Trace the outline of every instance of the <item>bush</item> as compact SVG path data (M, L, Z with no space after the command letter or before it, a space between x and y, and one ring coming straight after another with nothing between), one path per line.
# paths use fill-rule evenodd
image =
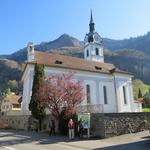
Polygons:
M143 108L143 112L150 112L150 108Z
M68 119L65 115L65 111L62 111L59 117L59 122L58 126L60 134L65 135L67 135L68 131Z
M145 98L144 101L144 103L142 105L143 108L150 108L150 99L149 98Z
M77 135L78 129L77 131L78 127L78 124L77 126L78 122L78 118L76 113L71 116L70 118L66 116L65 114L65 110L63 110L60 115L59 119L59 123L58 126L60 134L65 135L69 134L68 133L68 122L71 117L72 118L75 124L75 135Z

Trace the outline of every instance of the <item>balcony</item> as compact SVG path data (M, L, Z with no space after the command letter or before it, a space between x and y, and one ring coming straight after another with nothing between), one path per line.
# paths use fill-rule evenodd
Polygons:
M94 105L90 104L86 105L82 105L78 107L78 112L81 113L103 113L104 111L103 105L101 104Z

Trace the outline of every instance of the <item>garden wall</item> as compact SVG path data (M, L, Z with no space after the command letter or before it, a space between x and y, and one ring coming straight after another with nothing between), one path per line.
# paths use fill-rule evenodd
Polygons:
M129 133L133 133L142 131L147 130L150 126L150 113L145 113L141 112L143 113L99 113L91 114L90 124L90 131L91 137L96 137L105 138ZM1 114L0 117L0 128L4 128L6 127L16 129L20 129L27 130L28 124L28 120L31 116L30 114L12 113L10 114ZM43 131L47 131L49 130L48 125L48 123L51 118L50 114L49 116L48 114L43 121ZM58 131L58 122L56 122L56 131Z
M145 113L141 112L143 113L103 113L91 114L91 136L104 138L108 137L115 136L123 134L141 132L139 131L147 130L150 126L150 113Z
M31 130L35 130L37 124L37 120L33 119L31 116L31 115L28 111L27 113L25 112L12 112L14 111L7 113L1 113L0 116L0 128L6 128L15 129L28 130L28 126L29 118L31 118L30 120L31 124ZM49 115L46 115L44 119L43 118L42 126L42 130L44 131L48 131L49 129L49 125L48 125L51 118L53 118ZM58 126L56 121L55 120L56 126L56 131L58 131L57 125Z

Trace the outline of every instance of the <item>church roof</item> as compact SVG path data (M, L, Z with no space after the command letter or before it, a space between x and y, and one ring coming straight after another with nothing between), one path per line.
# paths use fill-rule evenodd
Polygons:
M112 64L99 62L90 61L80 58L68 56L57 54L52 54L44 52L35 51L35 61L29 62L26 63L36 64L34 63L41 64L45 64L43 65L48 66L60 68L65 68L69 69L78 70L94 72L102 73L111 74L115 72L115 73L119 73L130 74L130 75L132 74L121 70L117 68Z

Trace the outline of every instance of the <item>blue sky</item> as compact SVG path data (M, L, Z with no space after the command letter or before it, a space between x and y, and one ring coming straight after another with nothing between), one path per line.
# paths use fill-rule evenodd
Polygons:
M79 40L83 40L86 32L88 32L88 27L90 16L90 10L92 7L94 20L96 24L96 29L102 37L105 37L115 39L122 39L132 37L145 34L148 31L150 31L150 0L0 0L0 54L9 54L14 52L26 46L26 45L30 40L36 44L45 41L50 41L58 38L61 34L66 33L79 39Z

